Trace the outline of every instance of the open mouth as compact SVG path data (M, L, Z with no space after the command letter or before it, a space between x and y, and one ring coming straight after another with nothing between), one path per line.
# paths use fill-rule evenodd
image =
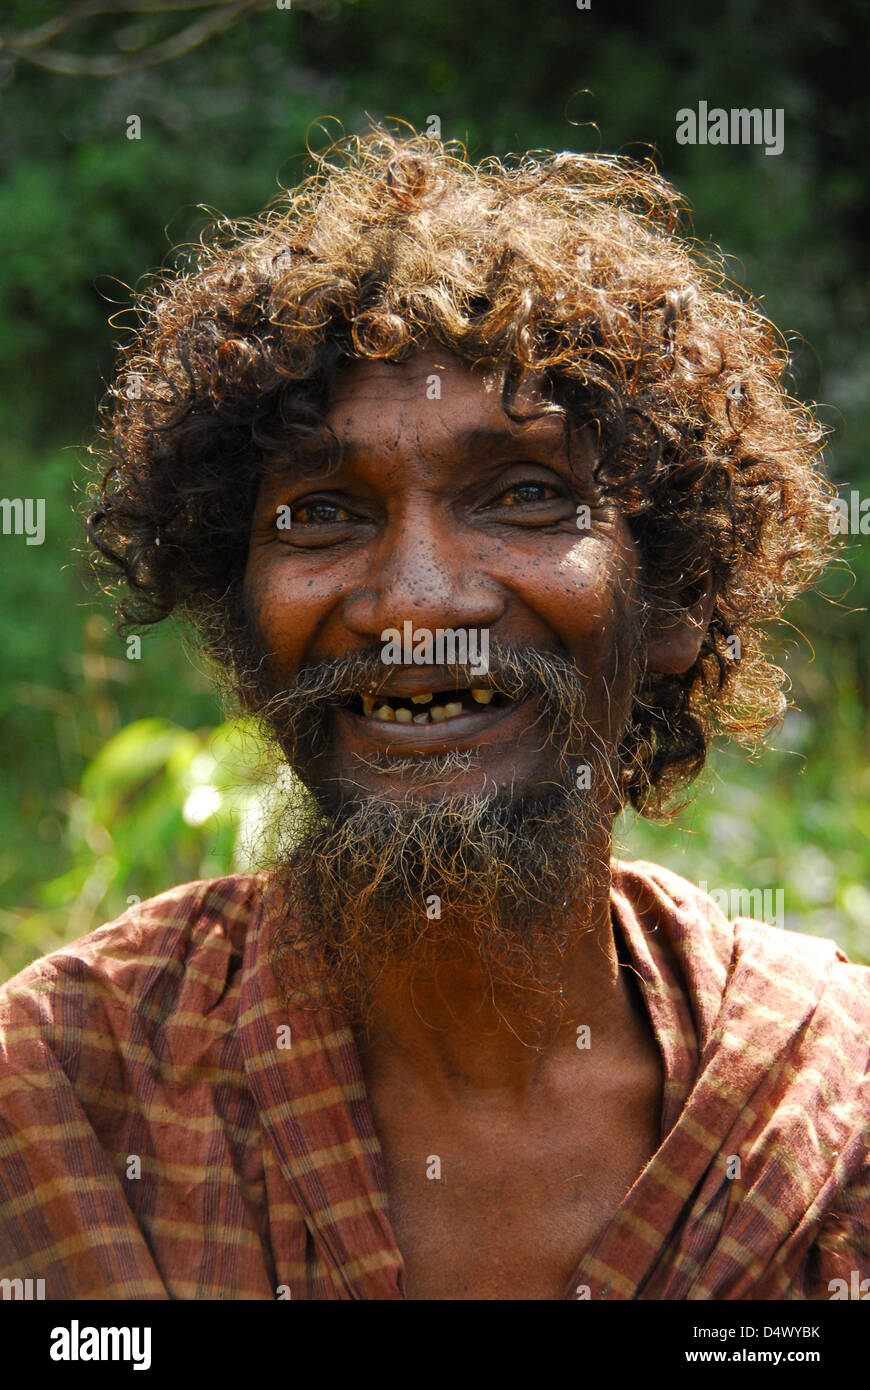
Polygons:
M500 709L514 702L500 692L484 686L423 692L407 696L381 694L375 695L351 695L343 705L351 712L366 719L418 725L442 723L468 714Z

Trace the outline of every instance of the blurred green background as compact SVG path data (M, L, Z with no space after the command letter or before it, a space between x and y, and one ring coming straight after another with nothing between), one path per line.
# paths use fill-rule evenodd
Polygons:
M208 11L188 0L180 13L144 0L124 14L106 0L50 41L33 46L64 5L7 1L0 28L0 356L5 384L0 405L2 496L46 498L47 529L42 547L5 535L0 546L4 640L0 752L4 793L0 813L0 978L173 883L243 867L262 809L256 787L256 749L240 728L226 725L203 672L176 628L146 633L138 661L113 631L108 607L87 584L74 506L85 476L95 411L123 326L108 324L142 274L164 262L172 245L196 239L208 219L199 204L231 216L250 215L302 173L305 144L325 144L323 116L362 131L370 117L402 117L420 129L437 114L445 137L467 139L472 157L535 148L650 154L692 203L696 234L733 256L732 276L762 297L765 310L791 337L794 394L819 401L831 435L829 469L843 492L870 493L870 338L868 318L865 52L870 18L866 3L740 0L725 4L552 4L536 8L502 1L332 0L254 5L231 26L171 61L135 68L144 53ZM858 535L847 544L854 585L842 570L826 577L823 592L795 604L773 637L791 678L793 708L772 748L751 764L734 745L717 752L688 809L666 827L627 819L617 827L621 854L655 859L714 890L783 889L786 926L838 939L854 959L870 961L867 593L870 579L866 540ZM711 106L784 108L785 152L771 158L762 147L677 146L675 112L702 100ZM131 68L108 76L76 75L77 56ZM131 114L141 118L141 139L127 139Z

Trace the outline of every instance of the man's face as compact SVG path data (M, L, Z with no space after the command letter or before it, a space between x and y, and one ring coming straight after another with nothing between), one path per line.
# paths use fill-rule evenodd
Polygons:
M335 383L326 421L343 446L343 464L330 475L282 469L264 480L256 506L245 585L254 663L262 656L261 709L288 761L313 795L319 815L287 837L296 845L281 862L283 905L329 955L329 977L352 994L389 964L416 968L458 953L484 963L492 980L539 1003L557 995L560 963L607 878L611 825L619 803L617 747L628 720L637 675L638 602L636 549L617 507L597 496L589 439L569 436L556 416L516 425L502 411L499 387L442 351L427 351L400 365L372 362L353 364ZM393 650L385 663L385 631L464 632L489 649L488 672L446 666L436 647L425 665ZM525 415L540 401L533 382L517 394L515 408Z
M584 683L586 731L609 746L625 725L632 691L627 656L637 552L616 506L598 501L592 475L594 457L588 436L567 440L561 421L553 416L516 427L502 412L498 388L445 352L425 351L402 365L366 361L352 366L336 381L326 421L343 445L344 463L332 476L279 473L264 482L257 502L246 579L246 597L260 651L269 655L270 682L276 691L290 686L303 668L361 653L376 659L351 708L336 708L325 748L298 750L297 765L309 785L381 797L443 795L443 783L425 784L424 768L453 767L449 788L455 795L512 787L517 795L561 782L589 749L555 746L542 727L540 701L533 696L508 700L498 692L498 660L490 657L493 679L448 671L435 655L434 665L383 664L385 630L469 633L471 651L485 643L571 659ZM537 398L532 386L519 393L518 409L533 408ZM279 511L289 507L290 527L277 527ZM444 715L461 697L462 711Z

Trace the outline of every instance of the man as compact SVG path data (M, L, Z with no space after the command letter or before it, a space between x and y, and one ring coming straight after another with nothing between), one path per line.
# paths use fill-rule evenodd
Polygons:
M751 740L780 718L779 672L762 657L761 626L815 577L828 556L830 500L812 420L782 390L783 357L771 328L679 234L673 190L630 161L569 155L473 168L451 147L377 130L322 164L301 187L151 292L141 332L121 365L106 422L108 465L89 528L104 571L126 580L125 620L187 615L246 710L270 730L284 766L274 860L260 873L177 887L24 971L1 993L0 1266L8 1277L41 1277L54 1298L824 1299L870 1274L866 1093L870 976L830 943L723 916L701 891L656 865L611 863L612 820L626 803L655 812L699 770L717 728Z

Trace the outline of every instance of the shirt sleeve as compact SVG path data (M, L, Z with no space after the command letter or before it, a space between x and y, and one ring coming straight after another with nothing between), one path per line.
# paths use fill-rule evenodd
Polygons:
M808 1262L804 1296L809 1299L824 1300L870 1300L870 1155L857 1176L841 1193L824 1222L812 1250L812 1257Z
M89 990L86 976L73 961L70 976L44 960L0 991L0 1279L45 1281L23 1294L15 1282L3 1286L4 1297L123 1299L164 1299L169 1296L124 1194L120 1157L107 1154L87 1112L87 1096L97 1101L108 1078L121 1064L97 991Z

